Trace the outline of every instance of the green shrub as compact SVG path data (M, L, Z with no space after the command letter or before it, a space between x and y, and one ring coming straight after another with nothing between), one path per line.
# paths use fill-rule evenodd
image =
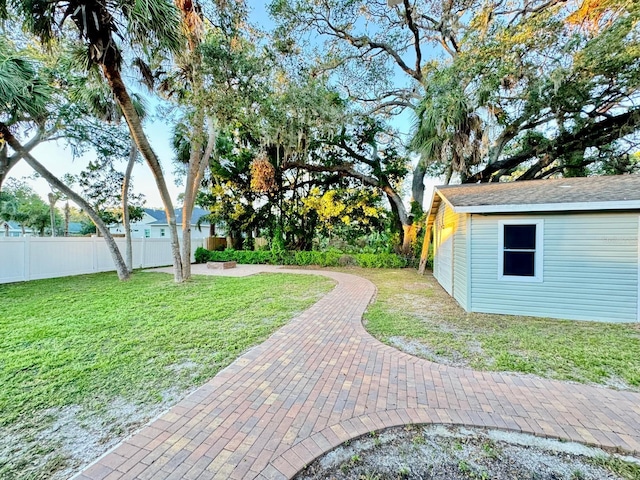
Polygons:
M344 254L339 257L338 262L340 266L349 266L356 265L356 260L352 255L346 254Z
M195 262L198 263L205 263L210 260L209 259L209 255L210 251L202 247L198 247L195 252L194 257L195 255Z
M292 261L290 264L303 266L310 265L318 265L323 267L334 266L339 266L339 259L342 254L338 252L332 251L321 252L317 251L298 251L296 252L287 252L293 256Z
M355 255L357 263L360 267L367 268L403 268L407 266L407 260L399 255L387 253L382 253L380 254L359 254Z
M209 261L235 261L241 264L272 264L306 266L313 265L324 267L331 267L355 265L365 268L402 268L409 265L409 261L401 256L386 253L378 254L369 253L365 254L345 254L336 250L332 250L323 252L317 251L250 251L227 249L223 251L210 251L200 247L195 252L196 263L205 263Z

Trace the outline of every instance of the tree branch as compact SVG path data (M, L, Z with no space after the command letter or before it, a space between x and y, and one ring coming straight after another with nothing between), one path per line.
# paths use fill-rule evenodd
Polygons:
M413 12L408 0L404 0L404 4L406 16L407 25L409 29L413 33L414 41L414 48L416 56L415 69L414 69L418 77L422 78L421 64L421 60L422 56L420 45L420 33L418 28L414 22L413 17Z
M361 173L354 169L352 164L346 163L332 166L308 164L303 162L288 162L281 167L285 170L296 168L304 169L312 172L331 173L336 173L343 177L348 177L361 180L364 184L378 188L382 188L381 182L375 177Z
M396 50L386 43L374 41L367 36L362 36L356 37L350 34L345 30L334 26L328 18L323 18L324 21L330 29L334 32L337 37L347 41L359 50L366 47L381 50L385 52L392 57L398 66L406 73L418 81L422 81L422 75L421 71L417 71L408 66Z
M500 170L514 168L530 158L548 155L553 159L576 150L610 143L624 136L634 132L640 124L640 108L636 108L614 117L608 117L599 122L588 124L584 127L574 132L564 132L547 144L533 146L503 160L490 163L481 171L468 177L466 183L485 182L489 181L494 174Z
M374 107L370 110L365 113L368 117L372 115L388 108L392 109L398 107L403 109L408 108L413 109L416 107L409 102L400 100L395 100L391 101L384 102Z
M5 149L0 157L0 189L4 181L8 175L10 170L23 158L23 154L21 152L14 149L14 155L8 156ZM43 141L44 134L42 129L38 128L36 133L22 148L23 151L28 153L36 146Z
M34 158L19 142L13 135L5 124L0 121L0 136L4 138L11 148L18 154L53 187L60 191L84 210L95 224L97 229L103 234L117 270L119 277L122 281L130 277L126 265L108 228L93 207L82 197L60 180Z

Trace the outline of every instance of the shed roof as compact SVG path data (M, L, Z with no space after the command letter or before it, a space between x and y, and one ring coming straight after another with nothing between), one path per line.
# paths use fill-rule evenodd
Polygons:
M449 205L455 213L513 213L579 211L640 210L640 175L619 175L615 176L602 176L567 178L498 183L472 184L441 186L434 189L427 222L432 224L439 206L442 201Z
M613 210L640 209L640 175L619 175L617 176L606 176L571 178L562 178L503 183L471 184L436 187L435 193L451 206L456 213L491 213L593 210Z

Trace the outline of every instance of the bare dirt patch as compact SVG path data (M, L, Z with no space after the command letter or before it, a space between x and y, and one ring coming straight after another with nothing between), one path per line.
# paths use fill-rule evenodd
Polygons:
M414 340L408 340L402 337L395 337L388 337L388 343L393 346L406 353L426 359L433 362L456 367L469 367L469 363L465 358L456 351L448 350L446 355L442 355L436 352L435 350L424 344Z
M184 391L167 392L162 393L162 402L153 406L146 406L129 402L118 398L97 412L76 405L55 409L51 408L40 414L36 414L30 423L31 427L19 429L1 428L0 433L4 441L0 442L0 462L16 462L16 465L4 465L8 471L21 471L21 478L45 478L54 480L70 478L81 465L86 465L106 451L122 441L124 437L143 426L149 419L156 417L175 403L177 399L185 395ZM50 424L42 430L42 424Z
M342 445L321 457L296 476L294 480L341 479L374 480L390 479L455 480L484 479L507 480L600 480L640 478L640 460L635 458L614 456L602 450L575 443L544 439L529 435L493 430L432 425L399 427L368 435Z

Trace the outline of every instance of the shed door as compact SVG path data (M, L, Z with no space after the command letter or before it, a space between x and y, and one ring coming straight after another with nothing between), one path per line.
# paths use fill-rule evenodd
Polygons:
M453 264L453 225L436 224L436 242L435 240L436 249L434 271L435 277L447 292L452 296Z

